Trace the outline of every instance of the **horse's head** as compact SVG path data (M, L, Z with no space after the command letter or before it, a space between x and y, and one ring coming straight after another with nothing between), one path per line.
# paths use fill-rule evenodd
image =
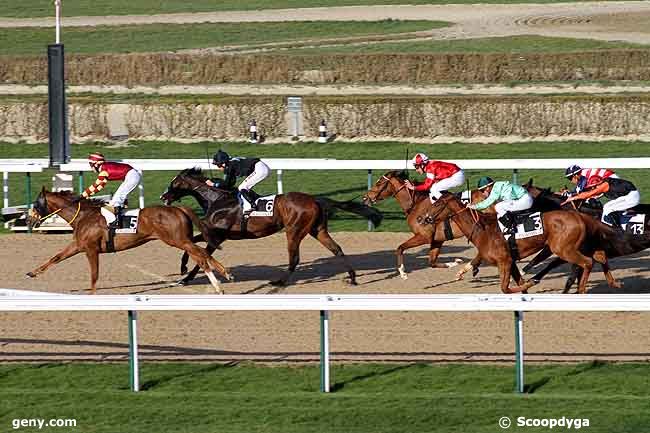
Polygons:
M200 168L193 168L189 169L186 169L182 171L172 179L166 190L161 194L160 199L166 205L170 205L174 202L179 200L195 189L199 185L204 183L206 179Z
M365 205L372 205L389 197L392 197L404 187L405 182L408 178L408 172L404 171L390 171L380 177L372 188L363 196L362 201Z
M43 217L49 214L49 210L46 193L47 194L45 187L43 187L37 198L33 203L31 208L29 210L26 221L27 225L30 229L36 228L40 226L41 220Z

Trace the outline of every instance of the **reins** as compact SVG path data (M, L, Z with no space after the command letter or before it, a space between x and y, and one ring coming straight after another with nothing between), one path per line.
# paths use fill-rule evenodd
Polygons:
M59 213L66 208L60 208L55 211L51 213L44 217L39 217L39 222L42 223L42 222ZM70 226L75 221L80 212L80 208L81 202L79 201L77 205L78 205L77 210L74 215L73 217L70 221L66 221ZM61 215L60 217L65 220Z

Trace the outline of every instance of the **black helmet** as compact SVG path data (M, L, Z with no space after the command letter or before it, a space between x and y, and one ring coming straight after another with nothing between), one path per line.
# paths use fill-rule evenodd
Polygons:
M576 165L572 165L566 169L565 173L565 177L570 178L577 174L582 170L580 166Z
M222 166L228 163L230 159L230 156L225 152L221 150L218 151L218 152L214 154L213 159L213 164L218 166Z

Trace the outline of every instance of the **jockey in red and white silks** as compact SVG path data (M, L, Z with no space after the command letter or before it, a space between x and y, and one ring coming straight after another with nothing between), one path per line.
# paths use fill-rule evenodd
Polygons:
M425 154L417 153L413 160L413 164L417 172L421 174L426 174L425 181L419 184L414 185L407 181L406 185L408 189L419 191L430 191L430 199L432 203L441 197L442 192L458 186L462 186L465 180L463 170L455 164L442 161L430 160Z

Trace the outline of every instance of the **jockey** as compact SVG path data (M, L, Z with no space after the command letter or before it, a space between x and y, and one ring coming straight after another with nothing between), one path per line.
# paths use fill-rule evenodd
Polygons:
M478 210L484 210L496 202L495 209L497 213L497 217L507 230L506 233L512 233L514 229L514 218L511 212L521 211L532 208L533 203L533 199L524 188L516 184L506 181L501 181L495 182L491 177L481 177L478 183L478 188L485 199L475 204L468 205L468 208Z
M104 155L96 152L90 154L88 158L90 166L98 175L97 180L82 192L82 197L88 198L103 189L109 180L116 180L123 181L113 195L109 203L116 217L115 221L110 225L113 227L120 227L124 203L128 196L137 186L141 180L141 173L128 164L115 162L106 161Z
M613 170L605 169L584 169L577 165L572 165L565 170L565 177L576 186L574 193L577 194L583 192L590 179L594 176L598 176L604 179L609 178L618 178L618 177Z
M604 194L609 200L603 207L602 222L610 226L620 227L620 223L619 218L621 213L633 207L637 206L640 202L640 194L635 185L628 181L623 179L610 177L604 178L597 176L592 176L586 186L586 190L576 195L569 197L563 204L576 200L594 198Z
M425 182L415 185L413 185L410 181L406 180L406 187L411 190L420 191L424 191L429 190L431 203L433 203L440 198L443 191L462 185L464 182L464 173L462 169L455 164L442 161L431 161L425 154L419 153L414 156L413 163L414 167L419 174L426 174Z
M218 169L224 171L224 187L229 188L233 188L238 177L247 176L238 187L239 192L245 203L249 205L247 213L250 213L253 204L255 200L252 190L254 186L264 180L269 174L270 170L268 166L258 158L238 158L240 157L231 158L226 152L219 150L213 157L212 163L218 167ZM211 180L205 180L209 186L215 186L215 183Z

